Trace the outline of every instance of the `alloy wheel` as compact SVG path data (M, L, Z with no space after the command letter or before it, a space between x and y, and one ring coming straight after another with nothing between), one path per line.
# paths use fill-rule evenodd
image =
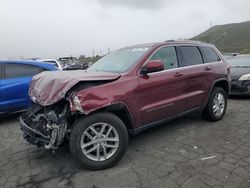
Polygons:
M107 123L96 123L94 124L89 126L84 132L81 137L81 144L80 142L81 149L84 155L91 160L96 161L103 161L108 159L114 155L119 145L119 137L117 132L115 128L111 125Z
M225 98L223 94L221 93L217 93L214 98L213 103L213 111L216 116L221 116L223 114L225 107Z

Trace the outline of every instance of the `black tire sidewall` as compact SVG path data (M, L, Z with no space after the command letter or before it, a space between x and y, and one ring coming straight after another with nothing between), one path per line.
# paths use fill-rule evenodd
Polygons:
M125 152L127 148L128 142L128 133L126 128L123 122L115 115L111 113L98 113L89 116L85 118L79 120L74 126L70 135L70 142L69 144L71 153L78 163L80 163L84 168L95 170L108 168L114 165L121 159ZM118 134L119 138L119 144L117 149L114 155L108 159L104 161L94 161L86 157L82 152L80 144L81 140L81 137L84 132L89 126L99 122L103 122L109 124L115 128Z
M209 101L208 108L209 113L213 121L217 121L221 119L222 119L226 112L227 106L227 97L226 93L224 89L219 87L216 87L214 88ZM216 95L216 94L220 93L224 96L225 103L224 108L224 109L223 113L219 116L215 115L214 111L213 110L213 102Z

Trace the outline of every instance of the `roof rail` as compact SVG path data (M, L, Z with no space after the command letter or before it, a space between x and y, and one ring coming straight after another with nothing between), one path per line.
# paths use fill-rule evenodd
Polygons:
M164 42L174 42L176 41L172 39L171 40L167 40Z

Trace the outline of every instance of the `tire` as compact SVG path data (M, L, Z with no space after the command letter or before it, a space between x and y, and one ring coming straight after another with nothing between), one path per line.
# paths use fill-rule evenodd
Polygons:
M85 168L93 170L99 170L108 168L114 166L123 156L126 151L128 144L128 133L126 128L122 120L115 115L111 113L97 113L81 119L74 125L74 126L70 135L69 147L72 155L77 162ZM95 134L93 130L94 130L99 134ZM115 141L107 141L107 139L113 140ZM92 150L90 149L95 149L91 152L88 152ZM112 146L114 148L109 148ZM88 146L86 145L91 144ZM102 134L99 133L102 132Z
M226 111L227 107L227 97L226 93L224 89L220 87L215 87L212 92L208 101L207 105L204 110L202 114L204 118L210 121L214 121L212 122L218 121L222 119ZM216 102L216 99L214 99L219 97L217 96L223 96L224 106L223 111L219 108L217 112L215 112L216 107L215 109L214 107ZM223 104L218 105L222 107Z

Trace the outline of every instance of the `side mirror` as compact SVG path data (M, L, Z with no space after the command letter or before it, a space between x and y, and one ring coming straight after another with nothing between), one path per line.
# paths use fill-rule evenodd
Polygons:
M164 70L164 66L161 60L150 60L150 62L149 60L143 68L142 68L140 73L143 75L147 75L148 73L157 72Z

